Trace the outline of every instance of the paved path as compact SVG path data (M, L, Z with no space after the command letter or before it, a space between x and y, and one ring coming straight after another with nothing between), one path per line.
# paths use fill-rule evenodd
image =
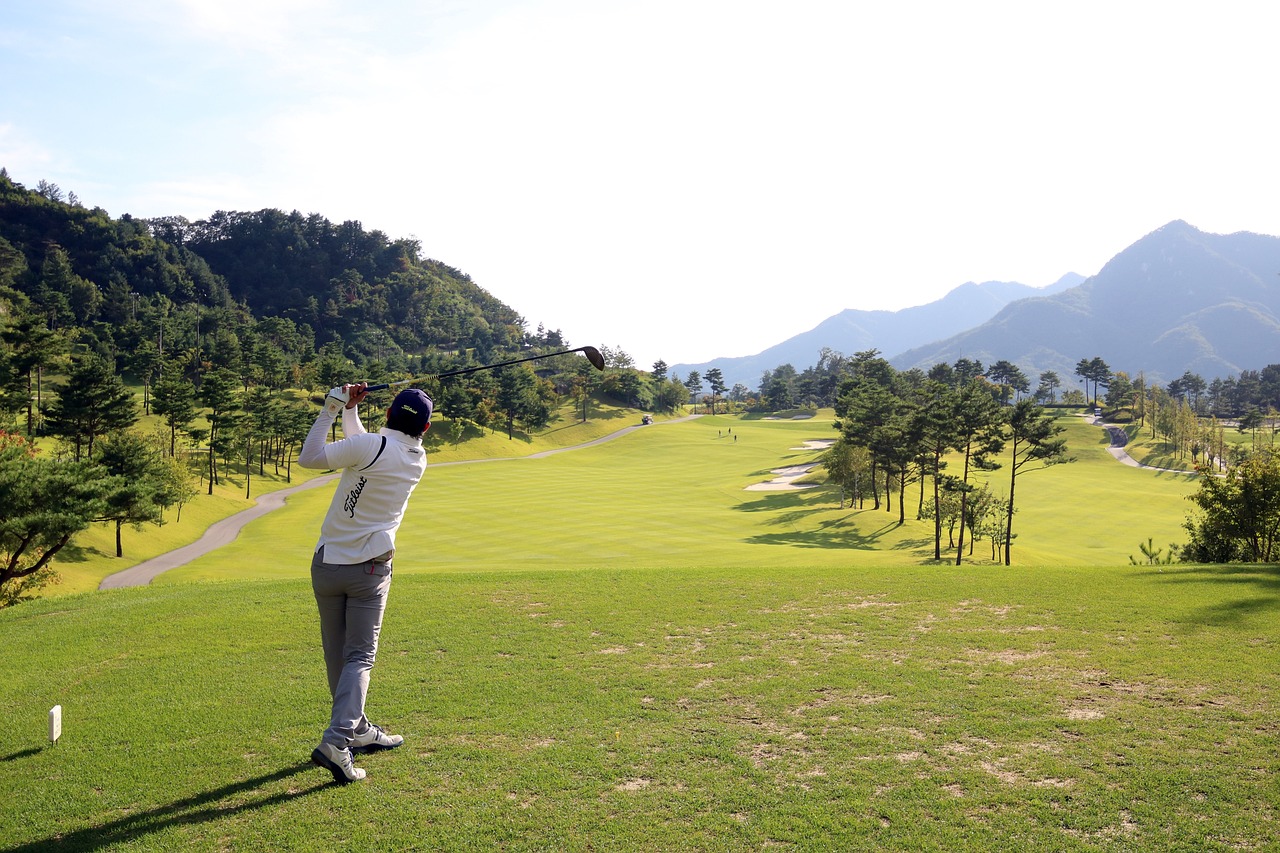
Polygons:
M339 477L339 473L330 473L315 478L303 484L268 493L259 498L256 505L216 522L208 528L199 540L183 547L156 557L105 577L99 586L100 590L146 585L159 574L182 565L232 542L247 523L284 505L286 498L299 492L329 484Z
M339 478L340 472L334 472L317 477L303 484L268 493L259 499L256 505L214 523L197 541L110 575L103 579L98 588L103 590L146 585L161 573L181 566L232 542L246 524L284 505L286 499L299 492L329 484ZM584 443L523 456L435 463L432 467L539 459L560 453L592 447L621 437L645 426L638 425L625 428L600 438ZM702 415L689 415L685 417L659 422L653 426L689 421Z
M1091 422L1104 428L1109 434L1111 443L1108 451L1113 457L1123 464L1133 467L1179 474L1197 474L1198 471L1166 468L1141 464L1130 456L1124 449L1127 444L1128 437L1123 428L1113 424L1107 424L1100 417L1092 416Z

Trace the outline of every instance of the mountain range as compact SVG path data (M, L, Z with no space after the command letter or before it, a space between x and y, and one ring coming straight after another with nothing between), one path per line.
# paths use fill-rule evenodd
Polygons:
M800 371L816 363L824 347L846 355L873 349L879 350L882 354L904 352L951 336L976 326L995 316L999 310L1014 301L1047 293L1056 293L1084 282L1084 276L1069 273L1047 288L1037 288L1014 282L969 282L955 288L942 298L934 302L897 311L847 309L828 318L813 328L753 355L718 359L701 364L677 364L669 368L669 374L682 379L695 369L704 375L708 369L719 367L728 388L738 383L755 390L763 373L788 363Z
M846 310L823 321L817 327L751 356L718 359L699 365L673 365L672 376L719 367L728 386L740 383L755 389L763 372L788 363L799 371L816 364L823 347L846 355L877 348L897 369L928 368L940 362L953 363L962 356L988 365L1002 359L1014 363L1032 380L1048 369L1068 380L1080 360L1100 357L1114 370L1143 374L1149 382L1166 383L1190 371L1209 380L1280 362L1280 238L1246 232L1224 235L1205 233L1179 219L1143 237L1111 259L1097 274L1087 279L1071 272L1045 289L1009 282L966 283L936 302L895 312Z

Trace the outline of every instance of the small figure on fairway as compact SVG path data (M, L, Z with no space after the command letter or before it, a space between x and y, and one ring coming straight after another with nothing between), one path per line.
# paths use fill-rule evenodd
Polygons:
M312 585L319 612L322 644L332 702L330 722L312 756L312 762L330 771L337 783L346 784L364 778L365 771L353 765L353 753L395 748L404 742L400 735L389 735L365 717L365 702L391 581L395 539L410 496L425 471L427 462L421 436L429 428L433 405L428 395L414 388L399 392L387 411L386 424L376 434L368 432L360 421L357 408L367 394L365 383L330 389L323 409L307 435L297 461L305 468L342 470L341 478L323 523L311 564ZM326 445L326 435L340 412L344 438Z

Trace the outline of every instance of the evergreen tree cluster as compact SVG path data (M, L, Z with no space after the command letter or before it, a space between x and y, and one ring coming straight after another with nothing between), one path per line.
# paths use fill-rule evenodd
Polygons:
M918 485L914 518L933 521L934 559L943 560L945 544L959 566L980 537L991 543L991 559L1011 564L1016 487L1020 475L1049 466L1072 461L1060 436L1064 430L1030 397L1008 406L1007 387L977 372L972 363L940 364L926 374L918 370L898 372L875 350L868 350L848 359L835 391L838 438L823 460L830 480L841 488L841 498L859 506L870 497L874 508L891 511L896 497L898 524L906 524L909 485ZM1008 467L1007 494L999 496L986 485L975 482L976 472L999 469L998 457Z

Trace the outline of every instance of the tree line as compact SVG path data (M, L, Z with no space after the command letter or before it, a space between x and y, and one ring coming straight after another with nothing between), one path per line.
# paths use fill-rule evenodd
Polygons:
M26 191L0 168L0 501L8 508L0 527L0 605L30 595L52 576L53 556L91 523L115 524L117 556L123 526L163 522L163 512L215 487L238 465L250 497L253 470L290 476L292 460L314 413L315 394L356 377L393 381L570 345L559 330L526 331L523 318L448 265L422 257L416 241L394 240L350 222L336 225L316 215L219 212L205 221L112 219L48 182ZM430 439L458 443L482 431L539 430L566 401L585 421L593 401L604 399L641 409L674 412L691 403L776 410L822 404L836 407L842 432L827 466L850 499L890 506L896 489L900 521L904 519L907 485L919 483L916 516L935 520L935 555L941 557L943 531L958 557L982 537L1009 562L1018 473L1066 460L1040 404L1085 403L1085 394L1046 371L1034 391L1015 365L963 359L922 371L896 372L874 351L847 356L825 349L817 366L798 374L787 364L764 374L758 392L726 385L718 369L676 378L661 360L642 373L622 347L600 347L607 369L599 375L573 356L494 371L428 388L449 425ZM1162 389L1110 369L1098 358L1082 360L1077 372L1094 397L1104 388L1108 405L1128 405L1141 424L1173 439L1198 459L1223 459L1223 441L1194 416L1250 401L1270 412L1280 379L1277 366L1208 384L1190 374ZM1008 498L996 498L972 480L1008 442L1013 447ZM140 415L155 416L162 428L153 435L136 430ZM961 453L960 472L945 472L945 454ZM376 429L382 414L370 410L365 420ZM67 496L53 510L48 496ZM1240 423L1260 423L1248 410Z
M1105 404L1114 408L1133 407L1137 417L1144 417L1147 411L1135 394L1158 395L1150 410L1158 412L1162 405L1186 404L1197 417L1236 420L1266 418L1280 410L1280 364L1267 365L1259 370L1243 370L1239 375L1206 380L1191 370L1164 385L1146 379L1141 371L1115 371L1099 356L1080 359L1073 372L1081 387L1052 369L1030 377L1014 363L1002 359L985 366L980 360L966 358L934 366L924 375L943 381L964 381L981 376L998 389L1002 403L1029 397L1044 406ZM764 371L755 390L738 383L726 394L723 388L719 394L749 410L778 411L800 408L830 408L836 404L841 382L856 365L858 354L848 355L823 347L815 364L799 372L789 363ZM701 375L694 371L690 378L701 380Z

